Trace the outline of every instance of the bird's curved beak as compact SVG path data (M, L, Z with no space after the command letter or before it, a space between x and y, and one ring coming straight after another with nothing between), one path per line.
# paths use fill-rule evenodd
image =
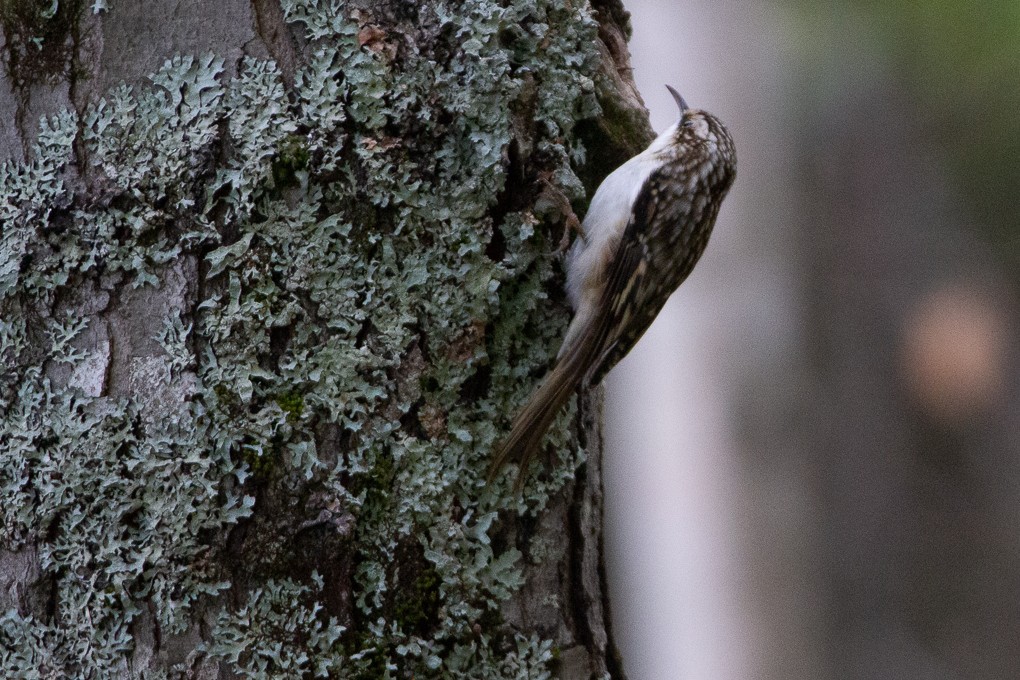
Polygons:
M684 99L674 88L667 84L665 86L673 97L679 107L681 118L686 111L687 111L689 107Z

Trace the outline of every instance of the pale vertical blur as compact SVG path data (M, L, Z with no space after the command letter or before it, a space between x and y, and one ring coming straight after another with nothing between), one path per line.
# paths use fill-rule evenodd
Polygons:
M746 497L729 410L730 383L792 341L787 275L773 255L785 244L773 242L787 217L791 179L782 113L786 84L778 35L782 20L768 4L703 0L673 3L629 0L634 32L631 48L636 80L658 132L675 120L676 108L662 84L674 85L691 105L712 111L728 125L738 149L738 179L723 208L708 250L700 264L633 352L610 377L607 434L610 450L606 474L609 544L616 630L630 680L741 680L755 676L762 663L758 657L783 634L784 626L808 625L807 620L774 620L770 627L756 625L765 614L764 605L755 595L747 547L752 535L767 530L742 501ZM783 488L783 498L797 496L797 488ZM796 487L796 476L778 481ZM786 586L796 596L796 580Z

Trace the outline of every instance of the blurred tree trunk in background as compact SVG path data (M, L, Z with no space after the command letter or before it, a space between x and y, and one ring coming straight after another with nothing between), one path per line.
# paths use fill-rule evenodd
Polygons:
M806 203L797 241L803 245L806 379L800 427L809 446L805 463L813 467L818 486L822 597L833 678L1000 678L1020 676L1020 649L1002 641L1020 629L1020 533L1016 531L1020 494L1020 393L1014 284L1001 267L1015 255L993 251L948 170L948 157L931 144L919 117L929 104L908 99L896 72L859 46L861 27L835 20L827 29L840 64L821 89L822 106L805 111L801 152Z
M1020 493L1020 348L1018 344L1016 208L1016 185L1018 28L1015 2L961 3L772 1L750 2L632 0L635 74L661 130L675 113L666 93L656 109L662 81L675 83L692 105L708 107L728 124L737 145L740 171L702 262L610 381L607 471L607 540L621 647L634 680L657 679L676 669L695 680L796 679L1004 678L1020 676L1020 650L1011 642L1020 626L1020 534L1016 530Z
M801 531L801 540L785 539L801 548L794 570L773 570L776 586L762 593L786 592L787 601L772 600L770 615L810 621L805 657L785 657L782 646L766 657L773 678L999 678L1020 676L1020 650L1001 641L1020 628L1020 537L1015 528L1020 503L1020 416L1015 288L1002 265L1016 255L991 251L987 234L950 171L950 159L924 123L931 102L911 99L903 74L875 42L873 16L825 4L810 12L810 47L804 44L793 67L797 75L784 120L791 130L797 167L790 190L797 200L794 221L774 234L796 275L788 292L799 321L796 339L766 377L752 375L735 399L749 485L764 487L751 496L778 511L771 532ZM776 469L788 470L792 503L781 500Z
M610 634L601 565L600 394L593 392L562 418L549 437L561 455L516 498L505 479L489 487L483 482L488 453L552 357L568 316L554 253L567 215L608 171L647 142L651 130L628 74L627 15L616 0L567 4L542 0L442 2L285 0L153 2L0 2L5 70L0 85L0 178L0 675L7 677L384 677L542 677L549 669L566 678L623 677ZM584 441L590 462L572 477Z

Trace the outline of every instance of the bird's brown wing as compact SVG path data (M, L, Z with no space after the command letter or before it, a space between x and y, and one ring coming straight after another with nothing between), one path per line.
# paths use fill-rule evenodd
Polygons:
M630 310L642 310L642 292L650 285L646 282L647 262L647 248L643 235L656 216L653 184L649 181L637 199L620 245L607 270L607 283L598 304L598 312L591 325L575 341L565 345L561 354L538 388L517 415L508 435L496 449L490 467L489 476L490 482L508 462L515 461L520 463L515 489L522 485L529 462L539 448L546 431L559 411L580 383L592 374L592 366L606 365L610 367L623 356L637 338L623 348L617 329L617 319ZM657 308L643 322L642 333L654 317ZM607 363L606 356L612 356L611 363Z
M690 272L704 245L699 243L698 252L691 258L684 248L693 244L673 243L690 218L690 203L681 199L677 194L672 168L660 168L654 172L645 183L634 203L630 218L616 255L611 263L599 305L599 311L592 325L592 339L599 347L588 374L590 383L597 384L633 347L651 324L671 294Z

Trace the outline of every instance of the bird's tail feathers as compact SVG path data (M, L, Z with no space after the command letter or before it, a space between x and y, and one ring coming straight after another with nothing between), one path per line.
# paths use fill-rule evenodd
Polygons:
M519 467L514 489L518 491L522 488L529 464L538 450L547 431L563 406L583 379L588 360L585 343L577 343L571 350L559 357L541 384L515 418L509 434L498 447L490 464L489 477L490 483L509 462L516 461Z

